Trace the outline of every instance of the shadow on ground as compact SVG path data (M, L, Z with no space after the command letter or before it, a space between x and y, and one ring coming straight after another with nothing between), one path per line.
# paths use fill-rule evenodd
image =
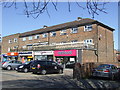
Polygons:
M75 79L73 79L69 76L64 76L60 75L62 76L49 76L35 77L32 79L23 79L15 80L3 81L2 84L2 88L68 88L66 89L73 88L79 88L83 89L94 88L101 88L108 89L112 88L116 89L114 88L119 88L120 86L120 82L118 81L114 81L101 79L99 78L100 79L94 78L84 79L80 79L79 81Z

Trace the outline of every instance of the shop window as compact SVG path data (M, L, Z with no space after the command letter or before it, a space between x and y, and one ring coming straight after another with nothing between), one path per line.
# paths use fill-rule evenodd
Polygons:
M52 37L56 36L56 32L55 31L51 31L53 32L50 32L50 36Z
M60 31L60 35L66 35L67 34L67 30L65 29Z
M78 33L78 28L76 27L71 29L71 33Z
M85 25L84 27L84 31L91 31L92 29L92 25L91 24L89 25Z

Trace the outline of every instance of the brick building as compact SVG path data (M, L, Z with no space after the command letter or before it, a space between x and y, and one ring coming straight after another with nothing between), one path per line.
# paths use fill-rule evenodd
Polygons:
M44 58L51 59L58 59L66 61L77 61L81 63L92 62L101 62L110 63L115 62L114 57L114 52L113 33L114 29L98 21L91 19L87 18L83 19L78 18L80 19L74 21L61 24L48 27L46 26L40 29L22 33L18 34L11 35L9 36L3 37L2 46L2 54L5 54L9 52L18 52L21 60L23 57L27 59L33 58L31 59L39 59ZM17 41L15 44L14 40L16 37Z

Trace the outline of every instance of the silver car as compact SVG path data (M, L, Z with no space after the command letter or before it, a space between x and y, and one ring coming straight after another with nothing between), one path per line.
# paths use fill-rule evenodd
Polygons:
M2 65L2 69L5 69L10 70L14 69L18 66L22 64L22 62L15 60L10 60L6 62Z
M92 76L101 77L106 77L112 79L112 80L118 77L118 70L116 66L111 64L102 64L97 67L98 68L93 69Z

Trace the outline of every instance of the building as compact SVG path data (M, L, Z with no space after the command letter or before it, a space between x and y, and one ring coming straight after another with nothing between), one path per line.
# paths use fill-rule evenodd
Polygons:
M98 21L91 19L87 18L83 19L82 18L78 18L78 19L74 21L61 24L48 27L49 26L44 26L44 27L40 29L22 33L18 34L16 34L4 37L2 43L4 43L5 45L2 44L3 46L2 50L3 49L2 53L14 52L18 52L20 57L20 59L24 59L28 60L35 59L49 59L60 60L61 62L76 61L81 63L92 62L97 62L110 63L115 62L114 57L114 52L113 33L114 29ZM17 38L17 43L13 42L15 38Z

